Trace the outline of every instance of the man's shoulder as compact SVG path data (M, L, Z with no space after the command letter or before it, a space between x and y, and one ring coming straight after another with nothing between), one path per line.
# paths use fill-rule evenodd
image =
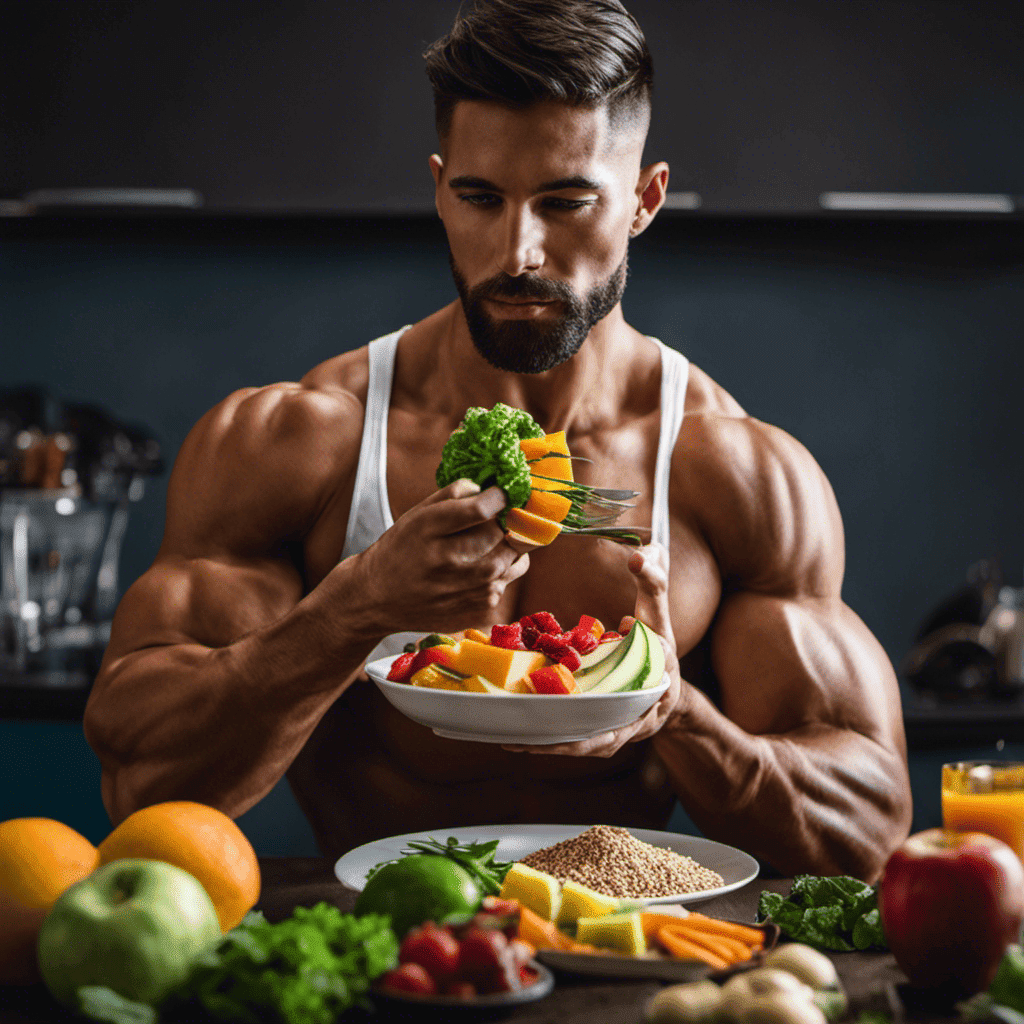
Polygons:
M338 383L318 382L304 380L237 390L217 404L193 427L179 451L171 478L168 497L167 540L190 538L212 542L230 535L232 548L256 547L306 532L338 489L355 474L362 432L364 398Z
M708 390L708 402L691 406L689 401L674 454L671 493L673 506L695 522L711 547L723 574L742 584L773 590L830 588L842 574L844 542L838 506L826 476L807 448L785 430L748 415L717 386Z

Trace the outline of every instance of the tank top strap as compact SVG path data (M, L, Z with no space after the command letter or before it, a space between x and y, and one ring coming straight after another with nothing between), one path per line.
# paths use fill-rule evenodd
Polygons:
M662 544L668 552L670 535L669 502L669 486L672 457L683 419L689 367L689 360L676 350L667 346L658 339L652 338L660 348L662 369L661 384L661 424L654 481L652 520L652 542Z
M358 463L342 559L363 551L378 539L382 533L393 525L386 483L387 441L387 424L398 339L407 327L371 341L368 346L368 381L363 426Z

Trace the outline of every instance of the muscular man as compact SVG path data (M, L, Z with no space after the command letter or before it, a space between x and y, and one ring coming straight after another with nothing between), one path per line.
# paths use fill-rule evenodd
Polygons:
M261 799L285 773L326 855L389 834L483 823L558 822L665 827L676 796L706 835L747 849L783 872L849 873L872 880L909 827L910 801L899 699L894 674L879 643L839 596L845 560L840 516L829 484L808 452L784 432L750 418L724 390L679 354L626 324L621 307L629 241L647 227L665 200L668 167L640 162L649 118L651 64L641 32L616 0L482 0L427 52L442 152L429 158L459 298L415 325L319 365L299 383L239 390L204 416L182 446L170 483L165 537L154 564L125 594L85 717L86 734L103 761L103 798L114 822L141 805L176 798L204 801L237 816ZM360 671L368 654L390 633L483 627L543 609L569 624L585 612L611 624L634 612L661 633L670 652L671 689L642 719L616 732L557 748L512 749L441 739L393 710ZM605 540L565 537L530 553L513 548L495 521L505 495L460 481L435 494L434 474L443 444L468 407L501 402L528 410L546 431L565 430L584 481L642 493L625 523L651 527L653 544L632 553Z

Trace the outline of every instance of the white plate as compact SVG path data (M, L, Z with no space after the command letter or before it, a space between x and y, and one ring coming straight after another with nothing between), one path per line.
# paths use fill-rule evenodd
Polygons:
M506 825L439 829L391 837L366 844L351 850L335 863L335 874L342 883L358 891L363 890L367 873L377 864L400 858L409 841L433 838L443 843L451 835L461 844L499 839L495 859L514 862L538 850L576 836L587 830L583 825ZM645 903L697 903L733 891L756 878L759 868L753 857L733 847L700 837L629 827L629 832L640 841L691 857L703 866L720 874L725 884L713 890L678 894L639 901Z

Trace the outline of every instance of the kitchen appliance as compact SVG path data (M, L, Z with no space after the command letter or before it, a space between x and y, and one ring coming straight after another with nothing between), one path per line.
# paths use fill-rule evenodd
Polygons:
M97 406L64 402L40 388L27 387L0 392L0 680L20 685L83 686L90 684L110 634L110 624L118 598L118 565L130 504L143 498L145 477L163 471L159 441L145 428L122 423Z
M943 702L1017 698L1024 692L1024 589L1003 585L999 565L993 560L982 560L969 568L965 587L941 602L925 619L902 666L903 675L920 694Z

